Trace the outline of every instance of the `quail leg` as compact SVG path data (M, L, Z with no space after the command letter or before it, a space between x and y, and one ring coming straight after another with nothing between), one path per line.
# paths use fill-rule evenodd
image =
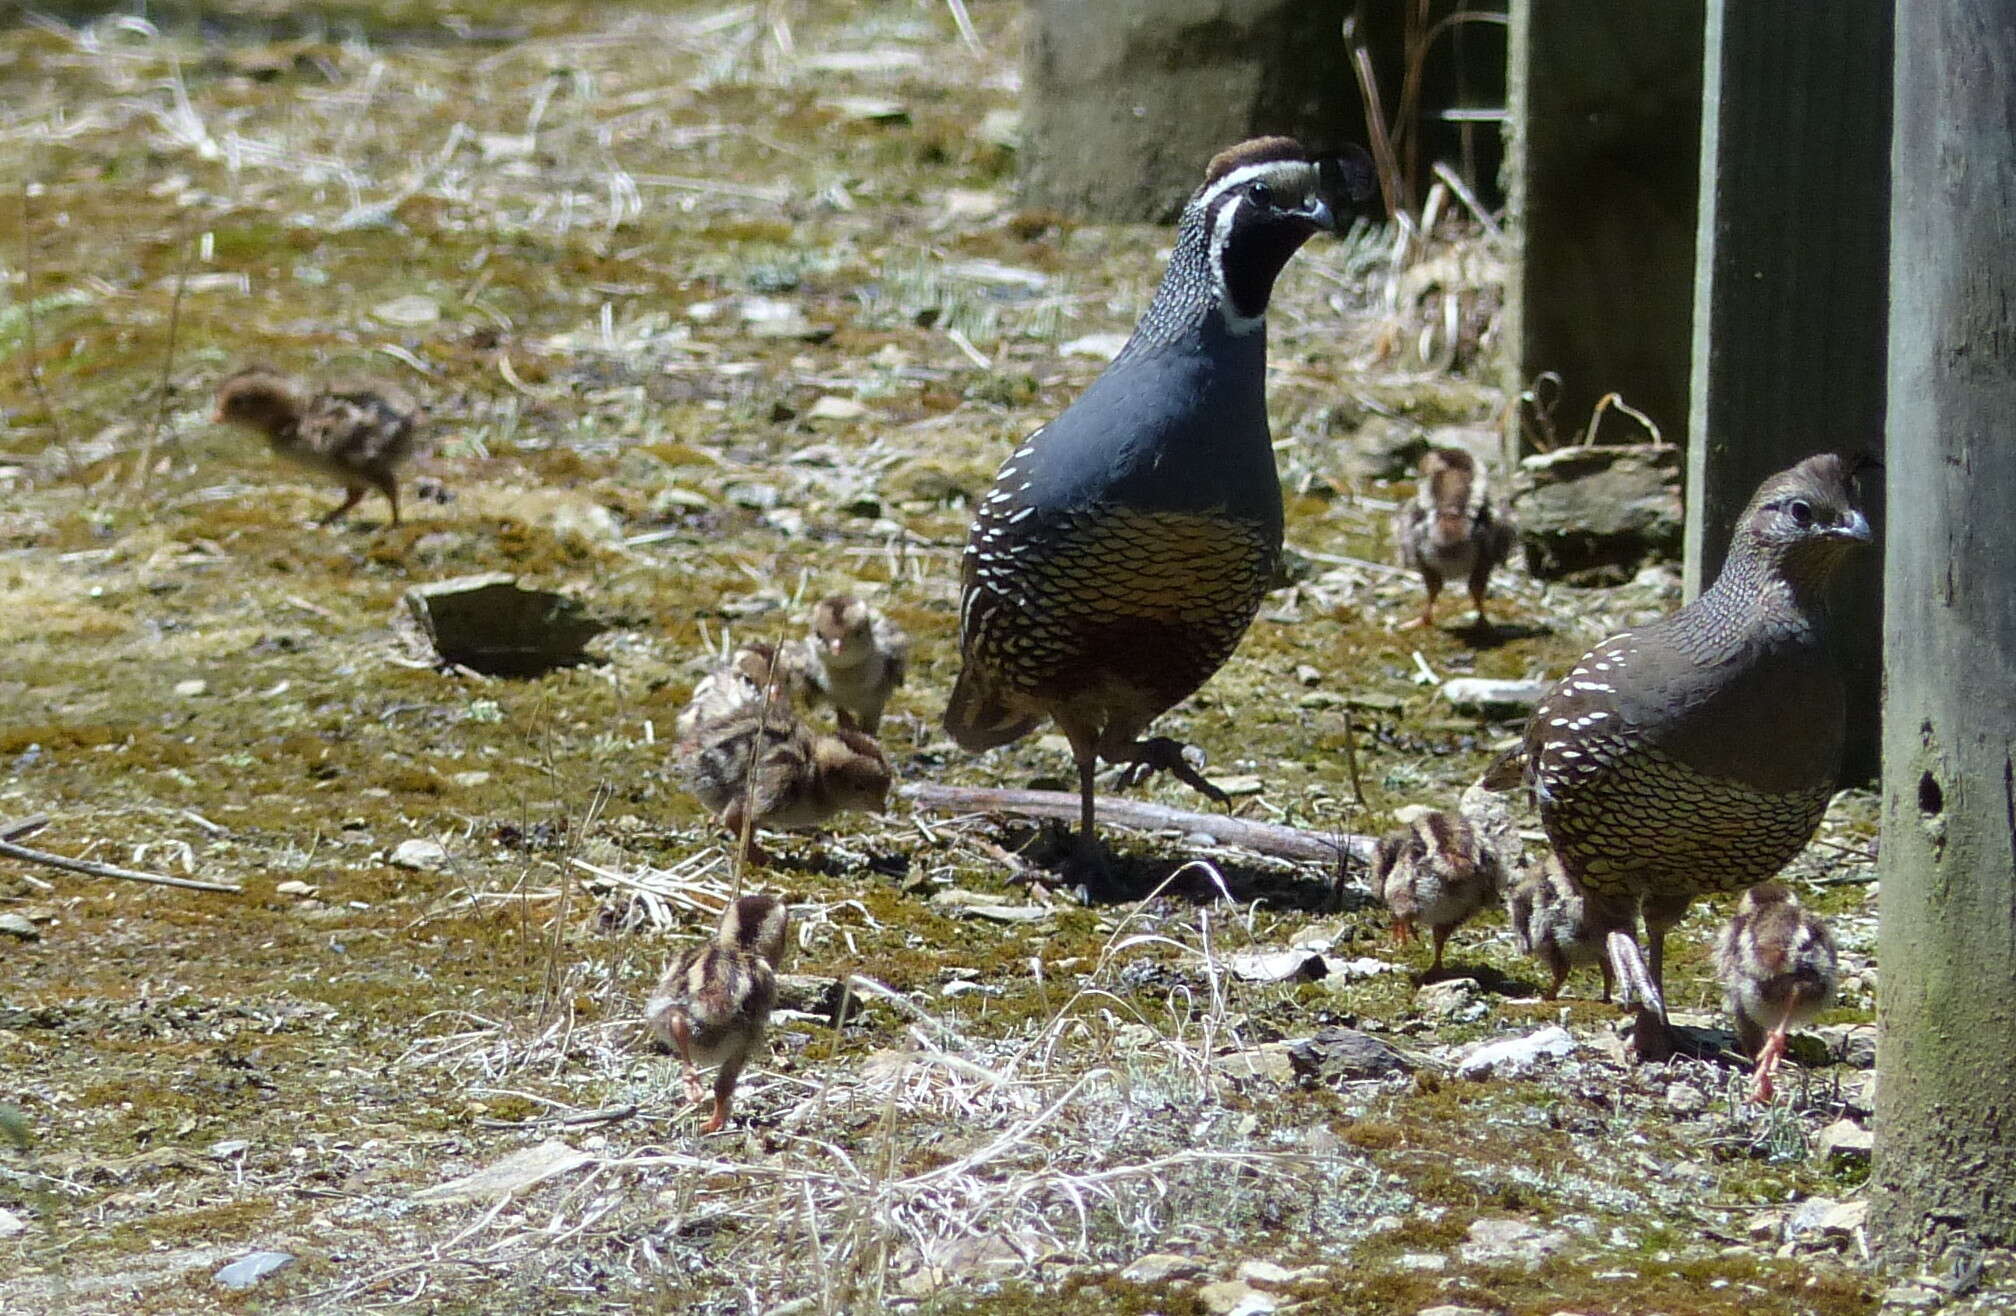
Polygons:
M365 489L357 486L347 488L345 501L339 506L318 519L318 524L326 526L342 519L364 497Z
M1134 786L1156 771L1167 771L1215 803L1226 803L1230 798L1201 775L1186 755L1187 746L1170 737L1154 737L1134 743L1108 755L1109 759L1126 764L1120 783L1123 788Z
M740 1056L730 1056L724 1060L718 1072L713 1090L714 1103L711 1117L700 1129L701 1134L706 1135L718 1132L725 1126L731 1110L733 1092L745 1059Z
M689 1103L698 1104L705 1096L705 1088L701 1081L692 1055L690 1027L689 1022L683 1011L675 1010L671 1015L667 1026L676 1050L681 1058L683 1069L682 1075L684 1094Z
M1434 621L1434 613L1436 602L1442 587L1442 581L1439 575L1423 571L1423 575L1426 588L1426 597L1422 614L1417 618L1401 623L1396 629L1432 628Z
M1430 928L1433 946L1433 954L1428 976L1439 976L1443 971L1443 961L1445 944L1452 930L1451 926L1437 925Z
M1758 1104L1770 1104L1775 1094L1773 1080L1786 1048L1787 1040L1787 1021L1783 1021L1770 1033L1755 1060L1753 1085L1748 1099Z
M1065 862L1063 876L1067 886L1081 889L1086 897L1105 886L1109 875L1104 855L1097 842L1095 800L1097 761L1096 737L1089 732L1077 731L1067 727L1066 733L1071 742L1078 779L1081 806L1079 827L1073 850Z

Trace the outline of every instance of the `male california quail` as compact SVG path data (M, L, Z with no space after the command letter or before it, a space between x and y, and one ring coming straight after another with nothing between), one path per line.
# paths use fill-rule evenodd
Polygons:
M1052 717L1071 742L1081 792L1081 857L1094 854L1093 774L1099 757L1129 766L1128 781L1163 768L1216 800L1224 797L1186 762L1178 741L1138 738L1155 718L1194 691L1231 656L1269 585L1282 544L1283 508L1265 408L1265 313L1275 277L1308 236L1337 226L1336 206L1371 195L1371 172L1363 151L1315 161L1296 141L1275 137L1246 142L1216 156L1183 211L1170 264L1152 302L1119 355L1074 404L1015 449L977 510L964 558L961 606L962 669L948 704L944 725L959 746L977 752L1014 741Z
M1819 454L1763 482L1737 524L1721 574L1694 602L1654 624L1609 638L1588 653L1538 704L1523 739L1524 767L1542 822L1570 879L1585 896L1589 921L1605 931L1609 956L1628 999L1637 1005L1636 1043L1642 1057L1668 1054L1663 988L1663 936L1700 893L1739 890L1774 876L1813 836L1836 785L1845 733L1844 685L1823 649L1825 587L1848 551L1873 537L1855 501L1850 463L1835 454ZM1649 973L1633 936L1634 913L1642 909L1650 946Z
M733 1090L751 1052L761 1040L776 997L775 971L784 953L789 919L784 903L767 895L743 896L729 906L713 939L683 956L668 969L645 1009L645 1021L681 1058L686 1099L697 1104L705 1094L696 1069L700 1065L718 1065L711 1116L700 1132L718 1132L728 1118Z
M812 700L833 704L842 728L875 734L887 699L905 678L910 643L906 632L862 600L845 594L821 599L814 607L804 645L805 665Z
M1431 977L1442 972L1444 947L1451 932L1497 898L1505 874L1499 852L1463 816L1443 811L1430 811L1379 841L1374 862L1375 887L1392 915L1394 934L1405 941L1420 924L1430 927L1434 955L1428 973Z
M880 810L892 779L889 763L874 740L857 732L815 733L780 701L765 709L760 701L739 707L721 719L699 723L677 744L674 764L681 783L715 813L730 832L740 836L746 819L758 827L785 829L815 827L842 810ZM752 834L744 857L759 863L764 857Z
M1491 572L1508 557L1516 540L1516 529L1506 509L1492 498L1487 471L1463 449L1433 447L1421 459L1416 495L1398 508L1394 521L1394 534L1400 563L1421 573L1427 590L1422 615L1402 626L1432 626L1436 601L1446 579L1465 578L1480 627L1488 623L1483 602Z
M346 488L346 501L320 519L326 524L342 518L372 487L382 492L390 505L392 525L400 524L397 472L413 452L424 413L418 401L398 386L381 381L347 383L313 391L275 369L254 365L237 371L219 382L211 423L240 425L263 433L276 455L339 482Z
M1794 894L1776 882L1764 882L1747 890L1715 948L1715 965L1736 1022L1740 1050L1756 1062L1751 1100L1768 1103L1772 1096L1772 1080L1792 1025L1809 1020L1832 1001L1838 980L1837 952L1825 921L1801 907Z

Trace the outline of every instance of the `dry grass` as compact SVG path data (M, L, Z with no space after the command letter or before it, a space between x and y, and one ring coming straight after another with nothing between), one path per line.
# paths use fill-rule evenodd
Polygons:
M787 840L774 870L749 874L794 900L804 1011L781 1016L726 1136L702 1142L636 1015L663 962L708 929L735 885L723 836L669 783L663 734L709 654L795 627L804 601L837 588L874 598L919 640L911 681L884 724L901 775L1008 786L1057 777L1067 761L1052 741L959 755L935 723L954 669L956 564L971 500L1030 428L1061 408L1104 364L1066 345L1125 330L1144 304L1168 235L1020 213L1011 194L1017 48L1011 8L899 2L150 8L154 19L18 16L0 29L0 166L26 181L23 235L0 254L0 819L49 813L36 845L106 862L242 884L239 896L143 888L9 866L0 903L32 920L0 980L0 1065L36 1145L0 1153L0 1202L27 1231L0 1238L0 1309L430 1311L1190 1310L1184 1289L1142 1289L1115 1268L1148 1250L1327 1267L1295 1294L1333 1311L1409 1310L1437 1296L1526 1311L1602 1305L1641 1271L1669 1311L1867 1310L1867 1283L1837 1268L1722 1251L1733 1212L1844 1182L1793 1152L1833 1111L1823 1084L1768 1118L1719 1098L1719 1078L1627 1071L1592 1052L1554 1083L1307 1086L1230 1075L1231 1052L1352 1020L1432 1056L1503 1025L1528 1026L1554 1010L1497 997L1470 1023L1431 1021L1400 972L1354 983L1252 984L1228 976L1226 955L1322 927L1358 956L1374 947L1378 920L1333 906L1334 873L1134 837L1122 873L1163 893L1099 910L1056 903L1027 922L957 918L932 897L947 887L1041 903L1010 881L1002 850L1043 851L1023 829L899 814ZM1557 672L1592 639L1666 602L1649 590L1577 595L1515 579L1499 595L1528 623L1481 649L1456 632L1399 633L1418 586L1384 564L1385 517L1402 490L1366 481L1347 441L1366 418L1485 423L1504 404L1489 382L1495 242L1442 197L1397 258L1392 229L1309 249L1283 279L1273 329L1272 399L1292 541L1311 571L1271 601L1238 658L1164 726L1252 776L1251 816L1318 828L1378 829L1403 804L1444 801L1505 730L1451 716L1421 673ZM339 529L303 527L330 499L205 418L213 380L234 362L389 375L427 395L448 502ZM386 621L405 587L479 569L581 592L615 625L595 665L505 682L412 666ZM1529 1276L1453 1262L1446 1277L1395 1271L1398 1252L1445 1247L1480 1213L1578 1221L1575 1265ZM570 1170L493 1201L416 1195L555 1138L578 1152ZM260 1246L301 1259L248 1297L217 1290L208 1275ZM1517 985L1522 968L1498 922L1460 934L1454 957ZM1677 1130L1663 1103L1669 1078L1718 1086L1712 1129ZM437 841L449 857L434 871L390 864L403 840ZM1689 1006L1708 1005L1698 940L1677 949ZM1842 834L1866 836L1866 801L1841 815ZM1606 1012L1570 1007L1593 1047ZM1827 888L1839 912L1861 909L1860 887Z

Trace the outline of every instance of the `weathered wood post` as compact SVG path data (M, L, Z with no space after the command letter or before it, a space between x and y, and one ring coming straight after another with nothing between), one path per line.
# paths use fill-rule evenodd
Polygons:
M1718 573L1737 517L1762 479L1821 449L1881 452L1884 414L1889 203L1891 13L1888 0L1821 6L1769 6L1708 0L1705 33L1701 184L1687 460L1686 586L1690 598ZM1874 779L1879 738L1881 567L1873 554L1845 568L1835 595L1837 649L1850 683L1849 779ZM1873 524L1882 532L1879 480L1864 481Z
M1886 670L1881 877L1878 1133L1872 1193L1873 1225L1893 1259L1969 1240L2004 1247L2016 1244L2016 907L2016 517L2016 242L2008 228L2016 199L2016 28L2000 0L1897 0L1888 395L1890 523L1884 557Z
M1701 86L1702 0L1637 0L1629 4L1590 4L1580 0L1513 0L1508 76L1508 202L1514 249L1507 290L1508 387L1515 396L1548 371L1562 379L1552 418L1564 440L1587 424L1596 401L1612 390L1654 419L1669 442L1686 433Z

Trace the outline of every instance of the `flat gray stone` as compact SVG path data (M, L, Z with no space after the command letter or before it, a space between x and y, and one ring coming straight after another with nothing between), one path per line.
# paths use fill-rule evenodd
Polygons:
M400 843L393 851L388 861L393 866L416 871L430 872L441 871L447 867L448 857L446 849L438 842L422 838L413 838Z
M583 647L608 627L588 614L582 602L558 593L521 586L511 574L495 573L462 577L413 587L405 592L395 624L411 646L429 651L435 660L494 675L529 675L587 660Z
M258 1251L237 1259L213 1273L213 1282L226 1289L242 1291L253 1287L267 1277L291 1264L296 1259L292 1254L279 1251Z
M1613 446L1572 446L1525 458L1515 479L1512 502L1529 568L1540 579L1564 578L1580 583L1620 584L1633 578L1649 558L1676 559L1680 554L1684 522L1681 498L1681 449L1672 443Z
M1205 1285L1198 1290L1198 1298L1206 1310L1217 1316L1259 1316L1276 1311L1282 1300L1277 1296L1255 1288L1239 1280L1227 1280Z
M1548 1058L1566 1057L1576 1049L1575 1038L1564 1028L1554 1025L1524 1035L1492 1040L1471 1048L1457 1063L1456 1069L1459 1076L1467 1078L1504 1077L1518 1073Z
M1514 1262L1534 1269L1548 1256L1567 1246L1570 1237L1563 1231L1545 1229L1522 1219L1480 1219L1472 1223L1466 1235L1466 1241L1458 1246L1459 1257L1467 1264Z
M1344 1027L1327 1027L1308 1038L1287 1044L1287 1051L1300 1075L1314 1080L1330 1082L1374 1079L1412 1071L1415 1066L1398 1050L1386 1042L1361 1031Z
M1193 1279L1205 1273L1206 1267L1194 1258L1168 1253L1151 1253L1138 1258L1122 1270L1120 1277L1129 1282L1145 1285L1158 1285L1175 1281Z
M1873 1154L1874 1140L1873 1131L1845 1117L1835 1121L1822 1130L1817 1140L1817 1151L1822 1158L1839 1157L1850 1161L1867 1162Z
M1445 681L1438 690L1443 699L1459 711L1472 713L1489 718L1504 719L1528 715L1553 685L1545 680L1519 680L1461 677Z

